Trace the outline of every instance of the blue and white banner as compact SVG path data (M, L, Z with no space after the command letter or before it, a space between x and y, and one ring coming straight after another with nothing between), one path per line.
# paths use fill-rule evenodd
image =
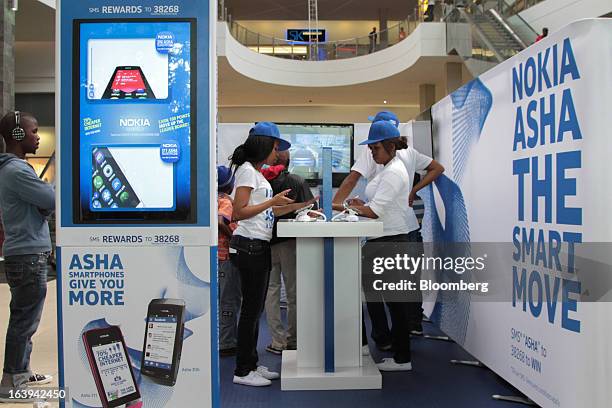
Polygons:
M212 393L211 330L212 311L211 304L211 271L215 272L216 254L203 247L141 248L72 248L62 248L60 253L61 277L61 320L63 331L63 356L64 382L69 391L70 399L65 406L76 408L101 407L99 390L96 386L97 374L92 374L98 367L88 359L88 350L99 346L87 343L83 336L88 332L107 329L112 326L118 327L126 347L126 373L132 372L144 407L170 408L184 406L209 406ZM149 304L155 299L178 299L184 303L184 328L178 330L183 339L175 338L176 323L167 334L153 329L160 319L151 312ZM142 375L143 365L154 365L161 370L169 370L172 364L179 365L175 385L159 384L155 375ZM174 344L181 339L182 346L178 354L174 353ZM177 316L160 318L165 321L176 322ZM105 392L112 392L113 387L103 384ZM104 372L100 370L100 376L104 384Z
M434 156L447 169L433 187L421 192L427 210L422 233L426 240L437 242L507 243L512 251L497 255L495 264L486 265L489 276L469 278L502 281L512 297L506 301L486 302L469 292L427 294L432 318L465 349L540 405L546 407L608 407L612 398L612 361L609 350L612 329L609 293L600 293L598 302L583 301L590 296L585 280L589 270L575 268L579 257L603 265L612 265L611 251L592 251L587 255L578 251L588 249L586 244L610 244L612 240L612 219L608 216L612 203L612 195L608 192L611 147L608 129L612 110L612 20L598 19L578 21L549 36L467 84L432 107Z
M58 90L58 158L61 162L59 182L61 209L58 213L59 227L67 229L59 238L60 245L77 246L90 240L92 233L109 232L115 227L136 229L124 230L126 234L149 228L169 227L182 238L182 245L214 245L216 241L216 219L210 215L216 206L214 161L210 153L215 151L216 88L214 47L215 3L174 0L143 0L128 4L117 0L105 2L64 0L58 2L58 58L59 63ZM188 231L192 227L207 228L195 236Z

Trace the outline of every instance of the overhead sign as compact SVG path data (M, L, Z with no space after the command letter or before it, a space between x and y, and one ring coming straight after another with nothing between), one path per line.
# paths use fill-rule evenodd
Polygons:
M321 43L326 42L326 30L324 29L313 30L305 29L286 29L286 40L294 42L317 42Z

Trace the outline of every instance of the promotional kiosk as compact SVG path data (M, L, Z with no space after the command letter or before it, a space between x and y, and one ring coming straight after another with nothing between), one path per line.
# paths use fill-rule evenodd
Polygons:
M379 236L383 231L383 223L374 221L332 222L331 198L332 194L332 148L322 148L322 184L320 201L327 221L299 222L300 216L293 220L279 221L277 233L279 237L296 237L297 350L282 352L281 390L290 390L378 389L382 388L382 376L370 356L362 356L361 347L362 310L361 295L361 246L360 237Z
M283 351L282 361L281 390L382 389L382 376L370 356L362 356L361 337L362 318L361 287L361 250L360 237L382 235L383 223L374 221L342 222L294 222L290 221L278 222L278 236L296 237L297 293L297 351Z
M77 408L140 406L149 407L218 406L217 332L216 241L215 103L215 51L216 4L207 2L146 0L128 3L123 1L63 0L57 2L57 59L59 67L57 87L57 154L59 163L57 224L58 258L58 335L60 386L70 391L62 406Z

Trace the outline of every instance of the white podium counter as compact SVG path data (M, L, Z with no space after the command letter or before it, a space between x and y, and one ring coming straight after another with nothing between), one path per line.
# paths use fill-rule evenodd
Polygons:
M360 237L382 235L383 223L374 221L344 222L296 222L292 220L278 222L278 237L296 237L297 290L297 351L283 351L282 359L281 390L381 389L382 377L370 356L361 356L361 321L362 317L360 264L361 260Z

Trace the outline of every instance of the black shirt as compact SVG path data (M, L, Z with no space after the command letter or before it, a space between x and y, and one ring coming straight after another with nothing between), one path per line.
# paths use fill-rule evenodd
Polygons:
M314 198L309 186L303 178L297 175L291 174L286 170L284 170L274 179L269 181L273 191L274 196L275 195L287 189L292 189L286 196L294 200L295 203L304 202ZM292 219L296 217L296 213L292 212L279 217L275 217L275 220L273 230L273 237L270 243L273 244L291 239L286 237L281 238L277 237L277 223L279 219Z

